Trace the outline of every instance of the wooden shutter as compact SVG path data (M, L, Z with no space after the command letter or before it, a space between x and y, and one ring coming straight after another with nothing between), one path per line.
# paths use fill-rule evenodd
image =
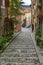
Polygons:
M2 0L0 0L0 7L2 4Z
M9 0L5 0L5 7L9 7Z

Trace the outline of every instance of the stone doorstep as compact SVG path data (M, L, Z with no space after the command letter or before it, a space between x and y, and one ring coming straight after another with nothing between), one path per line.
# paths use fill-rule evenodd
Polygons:
M34 33L31 33L31 36L35 46L37 54L38 54L39 60L41 65L43 64L43 56L41 55L39 50L37 46L36 47L36 43L34 39Z
M6 46L7 48L10 43L11 45L11 43L17 36L18 34L19 36L20 32L16 33L15 32L11 40L7 43L6 44L2 50L0 50L0 54L1 53L5 50Z

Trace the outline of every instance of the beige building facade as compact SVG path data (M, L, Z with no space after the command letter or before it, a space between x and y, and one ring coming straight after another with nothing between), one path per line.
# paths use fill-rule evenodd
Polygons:
M26 8L24 8L26 9L21 11L25 14L21 15L21 23L25 22L22 20L26 19L26 27L30 26L31 24L31 10L30 10Z

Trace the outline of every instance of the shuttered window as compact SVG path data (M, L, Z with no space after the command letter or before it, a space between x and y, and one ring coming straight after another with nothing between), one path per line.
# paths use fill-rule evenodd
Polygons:
M9 0L5 0L5 7L9 7Z

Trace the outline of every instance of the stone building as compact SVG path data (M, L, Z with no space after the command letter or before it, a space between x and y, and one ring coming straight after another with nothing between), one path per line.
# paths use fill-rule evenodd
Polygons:
M43 0L31 0L32 2L32 23L34 26L34 30L35 32L38 28L41 32L42 36L43 39Z
M39 22L37 22L39 30L41 31L42 37L43 39L43 0L38 0L37 7L37 14L38 12L37 21Z
M31 21L32 19L32 33L34 31L35 32L36 31L36 27L37 19L37 0L31 0L31 6L32 10L31 11L32 17Z
M0 35L4 34L3 33L3 31L4 19L6 15L6 14L5 10L6 12L5 7L5 1L4 0L0 0L0 15L1 13L0 18Z
M0 36L4 35L5 34L5 31L10 28L8 28L10 26L8 20L5 19L8 17L8 7L9 7L9 0L0 0ZM5 27L5 25L7 26ZM7 25L6 24L7 24ZM6 29L6 30L5 30Z
M25 14L21 15L21 23L25 25L25 27L29 27L31 24L31 7L26 5L22 5L22 10L21 8L22 13L23 13ZM25 21L23 20L26 20L26 26L25 23L24 24Z

